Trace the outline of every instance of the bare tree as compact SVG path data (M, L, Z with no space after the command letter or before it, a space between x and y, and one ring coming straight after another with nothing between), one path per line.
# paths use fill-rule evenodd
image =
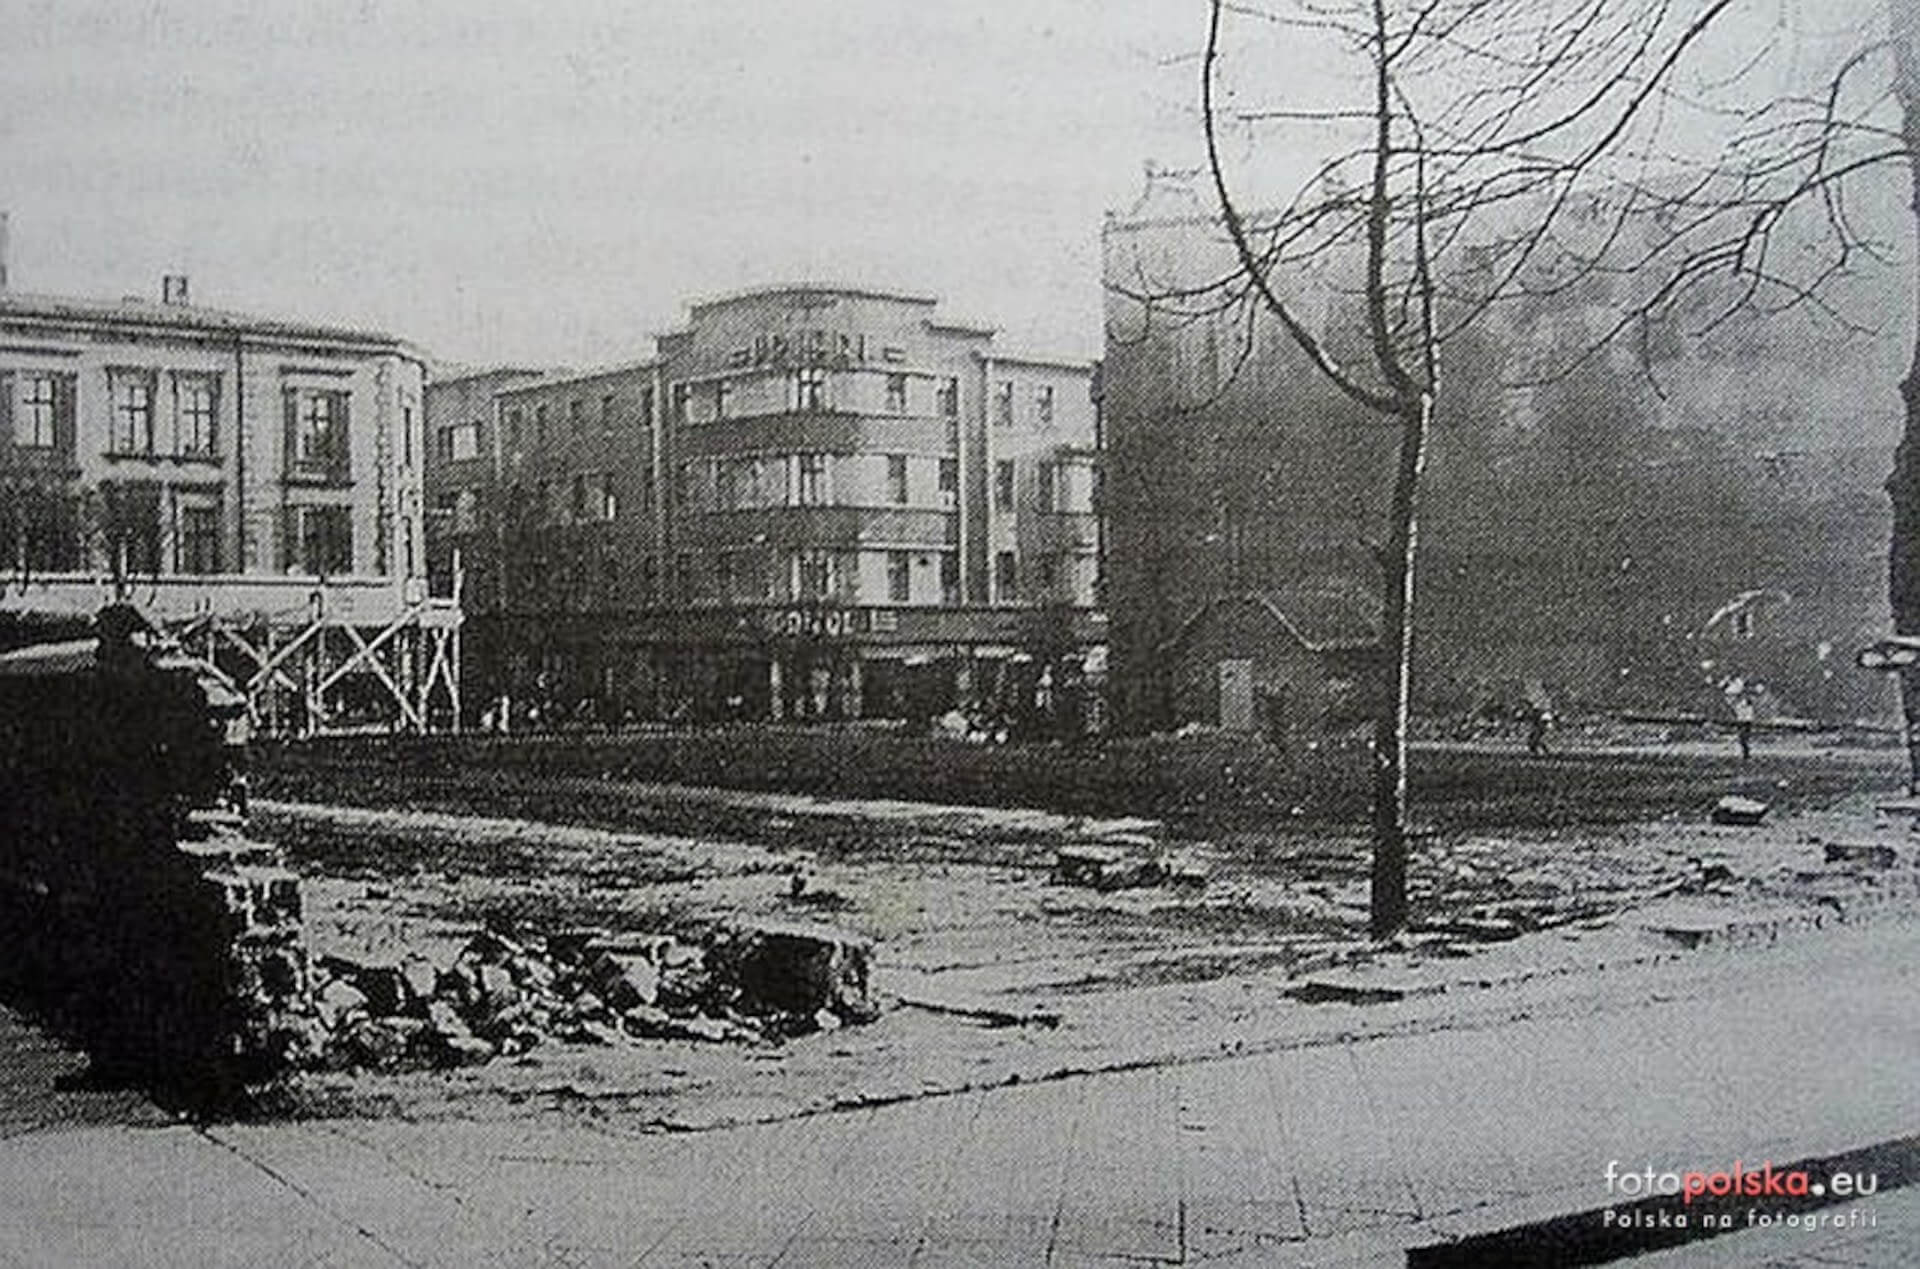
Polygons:
M1296 0L1284 10L1211 0L1201 66L1200 107L1212 193L1237 267L1176 297L1198 311L1237 303L1275 317L1316 370L1395 438L1378 558L1381 628L1372 752L1371 933L1388 938L1407 925L1408 727L1422 487L1446 347L1471 332L1504 340L1522 379L1542 380L1596 357L1642 357L1652 343L1696 340L1736 317L1805 306L1845 324L1851 320L1828 299L1836 281L1877 250L1846 202L1850 176L1911 150L1920 115L1910 108L1905 138L1875 127L1879 100L1846 93L1847 63L1827 93L1781 94L1782 31L1755 28L1730 0ZM1277 40L1350 58L1354 101L1307 96L1253 108L1240 103L1262 85L1261 43ZM1263 158L1305 150L1316 158L1292 199L1267 212L1242 195ZM1569 341L1541 339L1540 324L1572 320L1579 336L1563 365L1545 364ZM1920 630L1920 544L1906 570L1909 616ZM1920 448L1907 446L1903 466L1920 509ZM1908 380L1909 418L1920 412L1919 378Z
M1888 573L1889 595L1896 634L1920 636L1920 330L1917 326L1911 364L1899 387L1904 406L1904 426L1887 487L1893 514ZM1848 75L1878 55L1892 63L1891 86L1899 113L1898 131L1888 139L1895 142L1908 169L1913 214L1920 223L1920 12L1910 0L1888 0L1889 38L1884 44L1867 46L1844 64L1832 83L1831 99L1838 100L1844 92ZM1920 667L1910 667L1901 673L1902 703L1908 740L1908 792L1920 792Z

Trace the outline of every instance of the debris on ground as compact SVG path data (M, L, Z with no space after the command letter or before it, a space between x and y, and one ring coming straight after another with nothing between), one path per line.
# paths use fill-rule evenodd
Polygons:
M1712 814L1712 821L1719 826L1754 827L1759 825L1768 813L1769 804L1755 799L1738 795L1727 795L1716 801Z
M711 947L710 957L717 973L737 990L741 1006L751 1012L814 1017L824 1011L850 1022L870 1021L879 1014L871 989L872 943L865 937L827 925L765 921L732 928Z
M1209 876L1206 866L1196 860L1160 853L1141 855L1121 846L1101 845L1075 845L1058 848L1055 855L1052 877L1056 884L1088 887L1103 891L1164 886L1200 889L1206 886Z
M1474 943L1499 942L1518 938L1527 931L1528 925L1512 916L1464 917L1415 923L1412 928L1414 933L1439 935Z
M1840 864L1881 869L1893 868L1899 860L1899 852L1893 845L1878 843L1858 843L1829 841L1824 843L1825 861L1830 864Z
M666 934L612 937L595 930L567 930L525 939L493 928L480 931L444 966L415 955L398 962L360 962L336 955L317 961L312 1058L324 1068L385 1070L476 1065L552 1042L605 1045L647 1038L756 1045L875 1018L879 1012L870 988L871 943L862 937L819 925L725 927L703 945Z
M1304 1004L1341 1003L1359 1005L1393 1003L1415 997L1438 994L1445 991L1445 983L1413 979L1390 981L1370 976L1326 976L1310 978L1288 989L1286 995Z

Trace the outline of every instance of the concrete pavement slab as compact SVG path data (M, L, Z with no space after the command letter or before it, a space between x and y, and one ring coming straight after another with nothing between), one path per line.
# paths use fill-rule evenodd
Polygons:
M0 1260L32 1264L826 1264L848 1259L913 1264L1369 1263L1426 1244L1606 1204L1605 1165L1700 1167L1850 1148L1920 1121L1920 1086L1910 1076L1920 1048L1920 928L1884 927L1804 947L1743 955L1740 991L1691 991L1676 970L1673 991L1597 1000L1588 1011L1512 1017L1269 1053L1067 1079L691 1134L645 1134L613 1112L477 1122L361 1120L154 1128L43 1129L0 1143Z

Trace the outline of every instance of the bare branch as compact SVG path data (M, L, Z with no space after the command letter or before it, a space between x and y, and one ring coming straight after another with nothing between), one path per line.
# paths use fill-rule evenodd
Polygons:
M1228 188L1218 146L1214 97L1215 66L1219 52L1219 34L1223 0L1211 0L1209 27L1202 74L1202 113L1209 167L1225 223L1244 268L1268 308L1315 365L1341 391L1356 402L1378 413L1390 413L1395 405L1394 398L1358 383L1331 355L1274 290L1250 245L1244 222Z

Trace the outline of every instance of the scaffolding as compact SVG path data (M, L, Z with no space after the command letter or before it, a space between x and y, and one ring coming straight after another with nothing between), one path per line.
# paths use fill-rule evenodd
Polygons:
M266 734L300 736L365 732L458 731L460 716L460 579L456 567L451 596L431 596L423 578L215 575L165 575L127 580L94 573L0 574L0 612L55 622L85 620L110 603L133 604L187 657L244 696L255 728Z

